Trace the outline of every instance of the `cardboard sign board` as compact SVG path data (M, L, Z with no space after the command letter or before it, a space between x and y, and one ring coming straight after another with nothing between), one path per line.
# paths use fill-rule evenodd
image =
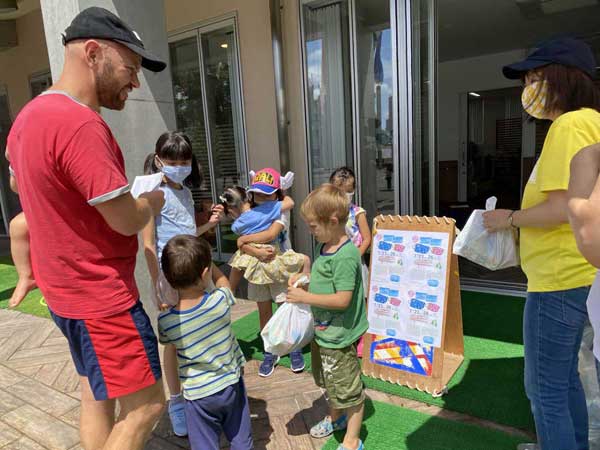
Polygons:
M457 256L451 253L455 235L455 222L449 218L396 216L379 216L374 220L368 292L368 309L369 329L364 341L363 360L363 371L366 375L425 391L435 396L441 395L446 391L447 384L464 359L464 351L458 265Z

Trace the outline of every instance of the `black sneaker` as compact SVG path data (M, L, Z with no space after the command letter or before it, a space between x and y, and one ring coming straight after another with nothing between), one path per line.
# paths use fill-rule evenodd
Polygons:
M295 351L290 354L291 364L291 368L292 372L297 373L298 373L302 372L305 368L305 364L303 356L301 351Z
M261 364L259 368L259 376L263 377L267 377L271 376L274 371L276 365L278 364L280 357L274 355L270 353L265 352L264 356L264 360Z

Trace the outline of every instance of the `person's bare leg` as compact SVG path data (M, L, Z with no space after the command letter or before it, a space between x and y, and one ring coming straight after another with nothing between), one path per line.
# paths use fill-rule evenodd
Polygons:
M28 228L24 213L19 213L10 223L10 233L11 253L14 264L19 277L16 287L9 301L9 307L17 307L31 290L35 289L36 285L33 275L30 258L30 249Z
M120 413L117 421L103 449L104 450L141 450L144 444L163 411L165 402L162 379L157 382L157 383L132 394L122 397L118 399L121 407Z
M267 322L269 321L273 314L272 309L272 301L268 300L270 301L265 301L257 302L259 313L259 318L260 330L262 331Z
M243 274L239 269L231 268L229 279L230 288L231 292L235 295L237 287L241 281Z
M364 403L360 404L360 405L345 409L348 419L348 424L345 436L344 435L343 446L348 449L354 450L358 448L360 440L360 433L362 425L364 412Z
M115 405L115 400L109 400L99 401L95 400L87 377L80 377L81 393L80 432L81 446L87 450L102 450L111 432L114 425Z
M178 370L177 351L175 346L171 345L166 345L164 348L164 373L167 385L170 395L178 395L181 391L181 387Z

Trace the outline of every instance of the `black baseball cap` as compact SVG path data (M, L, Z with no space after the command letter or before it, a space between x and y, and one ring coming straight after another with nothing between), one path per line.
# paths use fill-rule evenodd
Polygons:
M115 41L127 47L134 52L142 57L142 67L154 72L160 72L166 68L166 63L151 53L146 50L142 41L138 34L133 30L123 21L113 13L103 8L97 7L89 7L78 14L73 20L70 25L65 31L63 35L63 43L64 45L71 41L79 39L101 39Z
M543 43L536 48L523 60L503 67L503 73L506 78L513 79L519 79L528 71L554 63L577 68L588 74L591 78L595 78L596 68L596 63L595 58L591 49L587 44L577 39L571 38L556 38Z

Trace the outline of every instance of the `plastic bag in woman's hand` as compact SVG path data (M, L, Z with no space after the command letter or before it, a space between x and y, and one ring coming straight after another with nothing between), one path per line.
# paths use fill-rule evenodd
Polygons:
M474 210L463 229L459 234L454 244L453 250L455 254L462 256L475 263L483 266L491 270L497 270L520 265L515 235L512 229L503 230L496 232L488 232L484 226L483 218L484 210ZM486 211L494 210L497 202L496 197L491 197L486 202Z
M314 321L310 306L304 304L294 303L283 303L277 310L262 330L261 335L263 340L265 352L271 353L275 355L282 356L301 349L309 343L310 343L314 335Z

